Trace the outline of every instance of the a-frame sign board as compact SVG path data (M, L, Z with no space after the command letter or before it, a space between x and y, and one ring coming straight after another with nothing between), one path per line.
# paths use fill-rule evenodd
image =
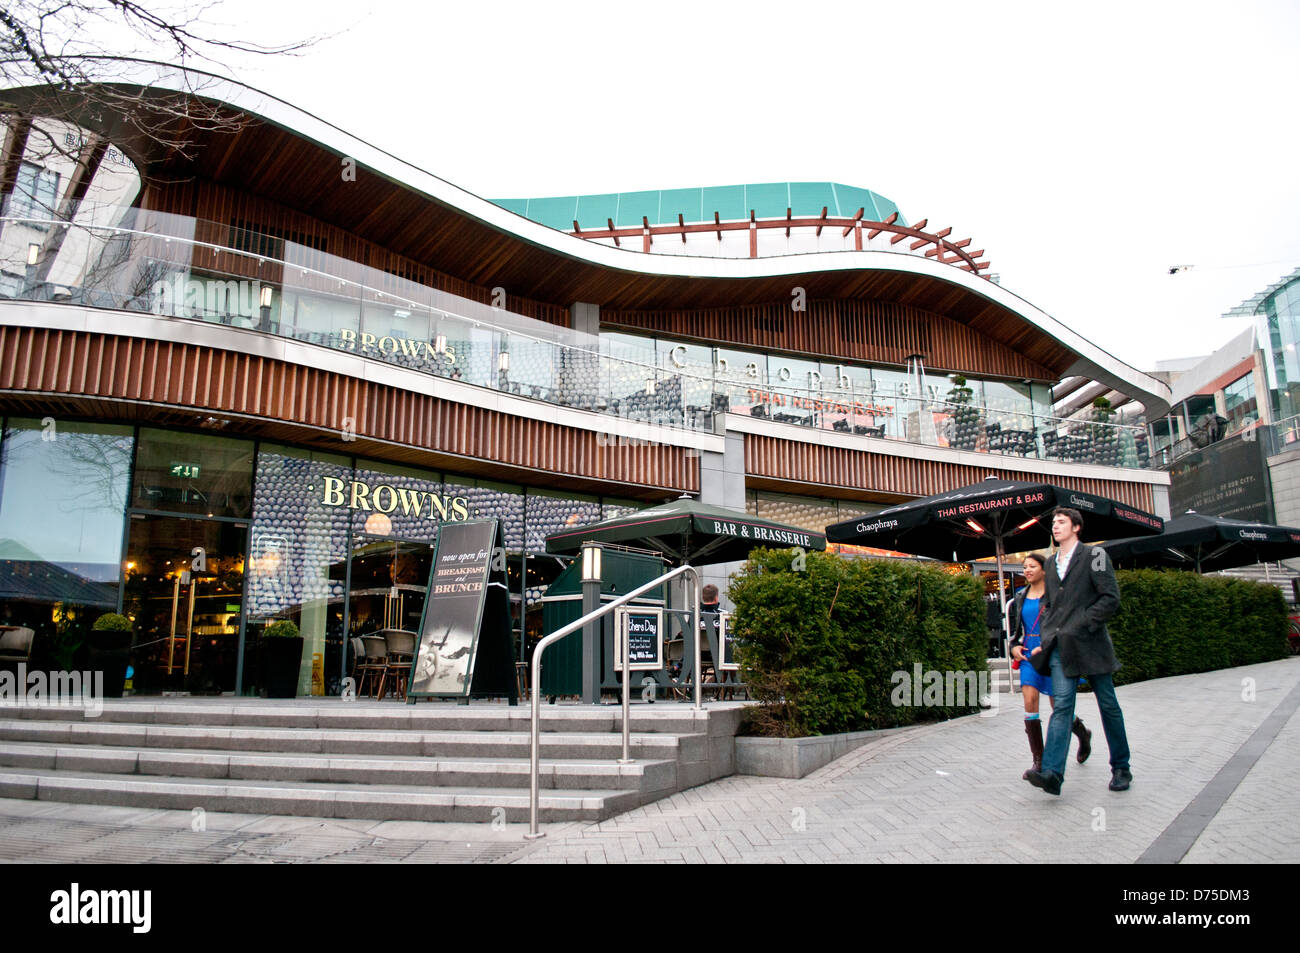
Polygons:
M421 697L507 697L512 705L518 701L503 537L498 520L493 519L463 522L444 522L440 527L431 570L416 656L412 668L407 696L410 703Z

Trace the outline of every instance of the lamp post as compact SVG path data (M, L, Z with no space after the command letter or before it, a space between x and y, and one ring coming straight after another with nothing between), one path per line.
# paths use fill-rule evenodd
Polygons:
M273 295L273 288L269 285L263 285L260 290L260 320L258 329L262 331L270 331L270 320Z
M583 629L582 670L582 701L586 704L597 704L600 699L600 633L603 621L599 620L588 623ZM585 615L598 609L601 603L602 573L602 548L600 544L588 541L581 548L582 613Z

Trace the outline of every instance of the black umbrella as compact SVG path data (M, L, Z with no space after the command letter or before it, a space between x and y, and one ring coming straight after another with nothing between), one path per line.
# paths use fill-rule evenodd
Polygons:
M1004 621L1006 614L1003 562L1009 540L1014 540L1014 552L1047 547L1052 544L1050 513L1058 506L1074 508L1083 516L1082 541L1108 539L1137 532L1160 533L1164 522L1158 517L1107 498L1046 483L1013 481L990 476L981 482L895 506L871 515L827 526L828 541L870 546L958 562L996 555L1000 604Z
M600 522L551 534L546 539L546 552L554 554L576 554L585 541L616 543L651 549L664 553L674 564L708 565L745 559L752 548L764 546L781 548L799 546L806 550L825 550L826 538L823 534L753 516L726 508L706 504L684 497L673 501Z
M1168 521L1162 534L1113 540L1103 546L1115 563L1132 567L1169 566L1207 572L1300 557L1300 529L1290 527L1237 520L1189 512Z

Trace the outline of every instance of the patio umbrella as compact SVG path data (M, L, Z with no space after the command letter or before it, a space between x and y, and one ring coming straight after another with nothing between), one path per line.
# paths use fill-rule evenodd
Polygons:
M546 539L546 552L558 555L576 554L585 541L616 543L650 549L663 553L674 564L708 565L746 559L751 549L764 546L781 548L799 546L806 550L825 550L827 537L820 533L760 518L730 509L701 503L686 496L673 501L600 522L551 534Z
M1133 567L1167 566L1209 572L1266 562L1300 557L1300 529L1290 527L1237 520L1188 511L1183 515L1167 521L1163 534L1113 540L1103 545L1114 563Z
M1139 533L1158 534L1164 526L1161 518L1107 498L1046 483L1008 480L991 476L980 482L892 507L874 514L827 526L828 541L866 545L956 562L996 556L1001 614L1005 625L1006 609L1003 562L1009 540L1014 540L1014 552L1048 547L1052 544L1050 513L1058 506L1072 507L1083 515L1082 541L1092 541Z

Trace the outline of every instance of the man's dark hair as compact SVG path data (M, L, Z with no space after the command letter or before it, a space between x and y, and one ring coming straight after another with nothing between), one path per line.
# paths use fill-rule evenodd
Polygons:
M1083 528L1083 518L1081 514L1078 510L1067 507L1058 507L1053 510L1052 514L1053 518L1058 515L1064 515L1069 518L1077 533Z
M701 594L701 601L707 603L717 602L719 599L719 591L717 586L713 584L706 584L703 588Z

